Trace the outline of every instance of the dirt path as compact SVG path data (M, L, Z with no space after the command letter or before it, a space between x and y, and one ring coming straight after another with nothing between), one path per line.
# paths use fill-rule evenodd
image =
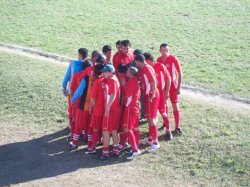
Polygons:
M208 103L227 108L235 109L250 110L250 99L238 97L239 96L233 96L228 94L220 93L215 91L197 87L195 87L187 85L183 85L181 96L186 97ZM62 56L55 54L38 51L38 50L30 48L26 48L21 46L11 45L3 43L0 42L0 52L16 54L38 60L41 60L49 62L60 65L60 66L67 67L68 63L71 59L67 57Z

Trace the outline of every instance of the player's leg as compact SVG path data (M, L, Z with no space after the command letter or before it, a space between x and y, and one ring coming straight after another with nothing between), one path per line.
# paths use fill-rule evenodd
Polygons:
M149 111L148 117L149 127L149 132L151 138L152 136L152 143L150 147L149 152L153 152L157 150L160 146L159 142L158 141L158 130L156 121L158 108L159 106L159 95L156 95L153 99L151 103L150 101L148 107L149 107L148 111Z
M173 109L173 113L175 122L175 130L177 133L178 134L182 134L182 131L180 127L180 112L178 104L179 100L179 96L176 94L176 90L175 87L171 87L170 92L170 100L172 104Z

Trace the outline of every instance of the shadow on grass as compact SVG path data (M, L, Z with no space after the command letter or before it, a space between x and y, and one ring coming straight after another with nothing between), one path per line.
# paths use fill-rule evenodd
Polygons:
M101 166L117 164L126 161L125 157L119 158L112 158L108 160L102 161L98 161L94 159L89 155L84 155L83 151L79 150L72 152L68 151L68 144L65 139L65 138L69 130L66 129L35 139L24 142L20 142L8 144L0 146L0 186L8 186L8 185L21 183L39 179L52 177L71 172L81 168L92 168Z

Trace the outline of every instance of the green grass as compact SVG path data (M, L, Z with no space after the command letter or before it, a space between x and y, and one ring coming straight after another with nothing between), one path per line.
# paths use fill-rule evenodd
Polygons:
M83 46L90 50L99 49L105 44L114 44L118 39L129 38L132 42L134 48L140 48L147 51L152 51L157 58L158 54L158 48L161 43L166 41L170 44L172 52L180 59L183 68L184 76L184 82L192 85L201 86L219 91L250 98L250 48L248 44L250 36L249 32L250 28L249 20L250 16L250 4L248 0L231 1L225 0L210 1L212 0L198 1L185 0L179 1L171 1L167 0L163 1L156 0L134 1L120 1L116 0L104 1L99 0L91 1L83 1L79 0L65 1L58 0L50 1L37 1L33 0L13 1L8 1L4 0L0 2L1 9L0 12L1 22L0 41L3 42L23 45L39 49L72 57L76 56L76 49Z
M51 145L47 144L37 147L37 152L41 149L58 156L56 162L62 162L71 172L66 173L60 177L60 180L54 179L47 180L45 176L32 184L40 184L56 182L60 185L66 184L59 181L66 181L69 183L76 180L80 183L88 177L88 172L98 172L98 179L105 184L114 184L118 176L129 182L125 184L149 185L148 180L153 177L150 184L162 186L169 184L181 186L183 185L216 186L249 186L250 158L249 160L250 148L249 128L250 122L250 111L227 109L212 105L195 101L188 98L181 98L182 124L185 134L181 137L175 137L173 141L169 143L161 141L161 149L155 154L143 154L132 162L119 162L114 165L105 165L100 168L101 162L93 161L88 157L80 152L73 154L68 154L64 153L62 158L59 157L65 148L67 143L64 140L60 145L58 140L49 140L58 144L57 150L47 150ZM66 100L62 95L60 88L61 80L64 74L65 68L44 62L33 60L19 56L0 53L0 86L1 90L0 95L0 128L1 142L7 144L13 140L4 138L4 134L12 133L11 137L23 135L15 138L22 142L28 139L32 139L56 132L67 126L66 105ZM66 165L71 159L83 166L93 162L97 166L91 169L82 168L77 171L70 170L71 164ZM147 125L140 127L144 137L147 131ZM135 176L131 178L126 178L130 172L135 172ZM111 175L108 175L109 180L107 180L107 172L115 172ZM37 163L36 157L41 158L34 153L35 157L32 159ZM26 161L22 172L26 173ZM97 178L92 178L91 180L94 184ZM76 179L72 178L75 174L77 174ZM41 163L45 163L44 159L41 159ZM11 164L8 168L15 168ZM33 142L39 144L40 140ZM159 134L162 138L163 131ZM31 158L33 153L28 154ZM34 169L36 175L38 171ZM25 146L25 142L21 145ZM6 177L5 173L2 177ZM16 157L11 156L12 159ZM53 165L57 163L50 163Z

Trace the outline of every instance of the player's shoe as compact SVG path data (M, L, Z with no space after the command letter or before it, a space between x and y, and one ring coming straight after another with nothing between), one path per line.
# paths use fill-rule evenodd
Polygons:
M178 128L175 129L176 134L181 135L183 134L182 129L178 127Z
M157 144L152 144L149 149L148 152L152 153L153 152L154 152L158 149L160 148L160 144L159 143Z
M166 141L169 141L173 139L173 136L171 132L166 132Z
M100 160L107 160L111 157L108 155L107 155L102 154L100 157Z
M165 130L165 124L164 124L159 128L157 129L159 130Z
M112 152L111 155L112 157L119 158L120 155L119 152L115 153L116 152Z
M69 145L70 147L70 151L72 151L78 149L78 146L73 144L71 141Z
M152 144L152 142L148 141L148 139L146 139L146 140L141 142L143 145L147 145L151 146Z
M136 151L138 152L131 152L128 157L126 157L127 160L131 160L135 158L136 157L141 154L140 150Z
M129 154L133 152L132 148L130 147L131 148L127 148L125 151L125 153Z
M85 154L89 155L93 155L98 153L95 151L97 150L93 151L90 149L89 149L85 151Z
M119 144L118 147L119 153L124 151L129 147L126 145L123 146Z

